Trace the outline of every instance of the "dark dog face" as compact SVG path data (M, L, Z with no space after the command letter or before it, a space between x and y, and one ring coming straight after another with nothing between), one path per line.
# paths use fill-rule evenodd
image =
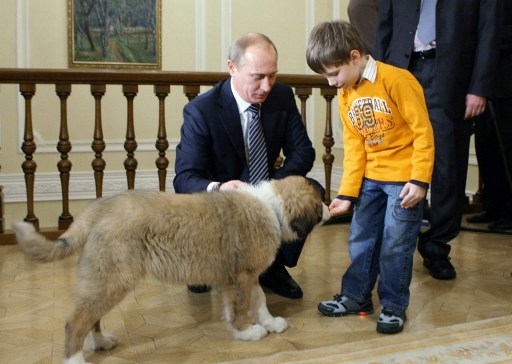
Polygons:
M322 202L323 193L323 189L319 186L304 177L296 176L291 176L281 180L274 181L275 185L274 187L283 200L284 204L284 210L287 215L290 226L300 239L305 239L315 226L328 220L330 216L327 206Z

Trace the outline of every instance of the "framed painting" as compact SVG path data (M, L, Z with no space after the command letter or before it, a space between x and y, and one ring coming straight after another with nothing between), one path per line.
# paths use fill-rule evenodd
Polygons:
M161 0L68 0L68 45L69 67L130 68L146 68L161 69Z

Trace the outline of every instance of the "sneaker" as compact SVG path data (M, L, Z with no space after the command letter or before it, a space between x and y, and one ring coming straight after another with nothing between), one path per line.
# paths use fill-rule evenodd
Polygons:
M323 315L331 317L335 317L344 316L350 314L365 315L370 314L374 312L372 300L361 304L346 296L337 294L333 298L333 300L323 301L318 305L318 309Z
M382 308L381 312L378 319L376 328L377 332L388 334L400 333L403 329L404 324L407 318L405 312L395 313L385 308Z
M420 232L423 232L421 233L428 231L430 228L430 221L426 219L423 219L421 223Z

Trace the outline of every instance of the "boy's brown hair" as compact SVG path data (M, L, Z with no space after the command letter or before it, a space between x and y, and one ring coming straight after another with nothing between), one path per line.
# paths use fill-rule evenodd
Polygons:
M308 66L315 72L319 74L324 73L326 66L336 66L349 63L351 58L350 53L352 50L356 50L363 54L365 53L365 48L361 38L355 27L346 21L332 21L321 23L314 27L309 37L306 52L306 58Z

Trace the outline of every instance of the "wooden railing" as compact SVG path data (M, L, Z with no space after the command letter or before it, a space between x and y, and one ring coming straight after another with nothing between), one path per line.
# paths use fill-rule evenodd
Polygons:
M95 157L91 165L94 175L96 198L102 197L105 162L103 155L106 145L102 130L102 99L106 92L107 85L121 85L127 106L126 137L124 144L127 155L124 165L129 190L133 189L137 164L134 154L137 147L134 129L136 122L133 110L133 101L138 92L139 85L150 85L154 87L154 93L158 101L158 130L155 146L159 156L156 162L160 190L165 190L167 170L169 163L166 153L169 146L166 131L166 120L165 100L169 94L171 86L182 86L184 94L189 101L199 94L201 86L211 86L228 76L224 72L176 72L84 69L0 69L0 84L18 84L20 93L24 100L25 116L23 138L21 149L26 156L21 168L25 176L26 198L26 215L25 220L32 223L39 229L39 219L35 214L34 183L37 165L34 158L37 147L35 142L32 121L33 108L31 102L37 91L37 84L53 84L57 95L60 100L60 129L56 148L61 157L57 165L61 180L62 200L62 212L57 221L57 231L64 230L74 221L69 209L69 190L71 163L68 159L72 144L68 134L68 121L67 100L72 91L72 85L81 84L90 85L90 92L94 100L95 114L93 137L91 147ZM334 157L331 152L334 142L332 133L331 106L337 90L327 85L325 79L319 76L305 75L279 74L278 80L291 86L300 101L300 110L303 121L306 125L307 102L314 89L318 89L325 102L325 121L323 143L325 151L322 157L325 175L326 201L330 201L331 174ZM7 240L1 237L11 234L3 226L3 218L4 210L1 185L0 188L0 243Z

